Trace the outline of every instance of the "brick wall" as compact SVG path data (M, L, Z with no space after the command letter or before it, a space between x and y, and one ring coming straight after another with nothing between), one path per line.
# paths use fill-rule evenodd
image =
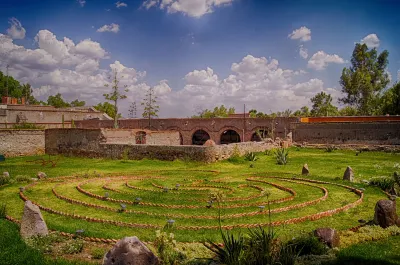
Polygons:
M44 154L45 146L45 134L44 130L0 130L0 153L8 157L18 156L37 155Z
M175 130L180 132L183 145L191 145L193 135L196 131L201 129L207 132L212 140L219 145L221 137L225 130L233 130L237 132L242 140L244 135L244 141L250 141L254 133L260 129L270 129L275 125L275 136L283 138L291 131L291 123L299 121L299 118L293 118L278 118L274 119L270 118L248 118L244 119L236 118L224 118L202 119L193 119L189 118L183 119L155 119L151 120L151 130L163 131L168 130ZM142 129L149 129L149 123L147 119L128 119L119 121L119 128ZM75 125L79 128L113 128L113 121L89 120L84 121L77 121Z
M367 123L298 123L294 125L293 136L293 141L301 143L302 142L306 142L316 144L325 144L329 143L340 144L373 144L396 145L400 145L400 122L371 122Z

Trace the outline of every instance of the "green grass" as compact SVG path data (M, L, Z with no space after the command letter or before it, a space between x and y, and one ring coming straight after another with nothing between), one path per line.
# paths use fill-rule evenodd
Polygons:
M375 242L369 242L351 246L351 247L344 249L339 252L338 257L336 264L359 265L391 265L400 264L400 236L394 236L387 239L381 241Z
M61 259L51 259L46 257L38 251L26 245L19 235L19 227L12 223L3 219L0 219L0 265L54 265L73 265L71 264L80 265L88 264L90 263L77 262L69 261Z
M218 226L218 219L185 218L178 215L191 216L205 215L217 217L219 211L214 207L209 209L205 207L210 193L219 190L214 188L197 191L183 190L194 183L223 186L234 190L230 194L227 189L220 189L226 193L224 207L242 203L250 203L254 205L237 208L226 208L221 210L222 225L253 224L268 222L267 214L234 218L224 218L230 214L258 212L258 205L266 205L267 197L263 196L248 200L228 201L232 199L260 194L258 190L250 187L238 187L242 184L247 184L260 186L270 193L269 200L283 198L291 195L267 184L245 181L249 177L258 175L261 179L294 189L298 193L293 201L271 205L271 210L316 199L323 195L319 188L264 177L270 176L287 177L299 176L303 164L308 163L311 174L306 178L353 186L366 189L364 203L348 211L318 220L276 227L279 236L287 240L295 235L321 227L327 226L342 230L358 225L358 219L372 220L375 203L380 199L384 199L385 195L376 187L368 187L360 181L378 176L390 176L396 170L393 165L400 160L400 154L372 152L364 152L356 156L354 151L346 151L338 150L328 153L323 150L289 148L289 164L277 166L275 157L258 153L259 160L251 162L241 158L234 162L226 161L210 164L182 161L171 162L152 160L134 161L61 157L56 167L46 166L30 162L40 157L24 157L8 159L0 165L3 171L8 171L11 176L24 175L34 177L38 171L44 171L50 179L62 176L82 176L78 179L72 179L63 183L55 188L60 195L87 203L110 207L116 210L121 207L118 203L91 198L81 193L75 188L77 184L101 174L101 180L81 185L86 191L103 196L107 192L111 198L132 201L139 196L142 201L170 205L201 206L201 208L166 209L165 207L155 207L128 204L126 209L145 213L120 213L73 204L57 199L51 191L56 183L48 181L43 181L24 192L26 196L41 205L65 212L109 220L164 226L168 219L175 219L175 227L192 225L201 226ZM94 223L52 214L42 211L49 228L72 233L79 229L84 229L87 236L114 238L135 235L146 241L154 240L155 229L123 227L108 224ZM358 200L358 196L344 188L329 184L314 184L326 187L330 193L327 200L310 206L270 215L273 222L309 215L339 207ZM179 194L172 191L165 193L144 191L127 188L124 181L112 181L108 186L118 190L122 193L104 190L103 186L107 176L125 176L160 176L164 179L128 180L129 184L136 187L157 190L153 184L171 188L180 183ZM0 188L0 197L7 205L7 213L17 219L21 218L23 203L18 194L18 188L27 184L16 183ZM217 241L221 240L216 230L205 229L195 230L181 230L172 228L177 240L182 242L203 241L209 239ZM347 183L340 180L347 166L351 166L355 173L357 183ZM222 183L212 182L224 178ZM234 229L235 234L240 229ZM169 214L177 217L165 216Z

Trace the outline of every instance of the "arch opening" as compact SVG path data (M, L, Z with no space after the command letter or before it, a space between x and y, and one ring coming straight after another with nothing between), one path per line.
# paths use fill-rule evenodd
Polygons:
M240 136L236 131L232 130L226 130L221 134L220 143L223 144L237 143L241 141Z
M142 131L137 131L139 132L136 132L135 136L136 144L146 144L146 132Z
M268 130L264 130L265 129L261 130L257 130L252 134L251 141L256 142L260 142L264 139L268 137Z
M195 145L204 145L205 142L210 139L210 136L206 131L202 130L198 130L193 134L192 139L192 144Z

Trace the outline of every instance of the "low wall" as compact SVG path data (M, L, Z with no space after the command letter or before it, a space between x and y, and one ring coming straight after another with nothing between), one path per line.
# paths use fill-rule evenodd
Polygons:
M305 142L316 144L364 144L377 145L375 144L384 145L400 145L400 122L376 122L372 123L298 123L294 125L293 136L293 141L300 143Z
M35 155L39 155L44 154L45 148L45 134L44 130L0 130L0 153L7 157L22 156Z
M99 129L50 129L46 131L46 153L53 155L59 154L75 156L98 158L102 157L106 158L117 159L127 158L136 160L145 158L171 161L177 159L186 159L208 163L229 158L235 153L242 155L248 152L262 152L272 147L265 143L250 142L233 144L229 145L206 146L162 145L142 145L118 143L112 143L108 142L103 130Z

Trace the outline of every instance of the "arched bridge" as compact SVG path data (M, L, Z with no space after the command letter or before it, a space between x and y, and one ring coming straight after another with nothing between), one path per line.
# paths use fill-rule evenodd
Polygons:
M180 132L181 140L181 144L186 145L201 145L210 138L218 144L225 144L246 141L256 141L260 140L260 135L267 136L272 134L276 137L284 137L292 130L291 123L298 122L299 118L292 117L290 118L226 118L194 119L190 118L182 119L175 118L169 119L152 119L149 124L149 119L128 119L119 121L119 128L124 129L147 129L163 131L164 130L174 130ZM74 122L78 128L113 128L113 121L103 120L86 120Z

